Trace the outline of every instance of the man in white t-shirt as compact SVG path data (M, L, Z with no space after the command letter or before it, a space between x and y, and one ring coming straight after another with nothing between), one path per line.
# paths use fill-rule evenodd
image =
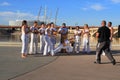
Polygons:
M41 27L39 30L40 36L40 54L43 54L44 50L45 40L45 24L43 23L42 22Z
M74 32L75 44L74 42L73 52L79 53L80 51L80 47L81 39L80 41L82 31L80 29L79 31L79 26L76 26L76 30Z
M37 21L35 21L33 26L30 28L31 34L31 38L30 45L29 54L37 54L38 52L38 27L37 29L38 24Z

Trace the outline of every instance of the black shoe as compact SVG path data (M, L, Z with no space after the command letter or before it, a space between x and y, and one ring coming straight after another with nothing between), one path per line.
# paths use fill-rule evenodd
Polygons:
M99 61L94 61L95 64L101 64L101 62Z
M115 65L116 63L115 59L114 61L113 59L112 64Z

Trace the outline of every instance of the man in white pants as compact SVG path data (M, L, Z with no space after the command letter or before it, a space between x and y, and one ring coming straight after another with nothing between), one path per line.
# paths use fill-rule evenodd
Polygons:
M50 51L50 55L54 56L53 45L50 39L51 39L50 36L51 38L50 25L51 24L48 24L46 29L45 32L45 44L44 51L43 55L45 56L49 55L49 51Z
M28 53L28 47L29 41L29 37L28 32L29 34L29 29L27 23L27 21L25 20L22 21L21 32L22 34L21 35L22 45L21 54L22 52L21 56L22 58L26 58Z
M38 51L37 47L38 49L38 27L37 29L38 24L37 21L35 21L33 26L30 28L31 32L31 38L30 45L29 54L37 54L38 53L37 49Z
M42 22L41 27L39 30L40 36L40 54L43 54L44 50L45 42L45 24L43 23Z
M80 51L80 42L81 40L80 39L82 31L80 29L79 31L79 26L76 26L76 30L74 32L75 41L73 49L73 52L79 53Z
M51 40L51 41L53 45L53 50L55 48L56 40L57 32L57 28L56 30L55 26L53 22L51 22L51 29L50 27L51 34L51 38L50 36Z

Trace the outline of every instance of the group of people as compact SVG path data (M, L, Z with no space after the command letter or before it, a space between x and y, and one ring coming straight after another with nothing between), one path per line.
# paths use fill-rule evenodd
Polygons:
M22 53L21 57L24 58L28 55L26 54L35 54L39 53L44 55L44 56L48 55L52 55L53 56L57 53L63 50L64 51L68 53L73 52L79 53L80 51L81 37L83 37L83 46L84 44L83 52L89 53L90 52L89 41L89 35L90 37L89 29L87 24L84 25L84 29L82 30L80 30L79 26L76 26L76 29L74 31L74 36L69 38L68 40L68 28L67 28L65 23L63 23L61 27L59 29L55 27L54 23L52 22L46 25L45 23L42 23L39 28L38 25L37 21L35 21L33 26L29 27L28 28L27 22L25 19L22 23L22 27L21 30L22 34L21 36L22 44L22 48L21 53ZM60 45L56 46L56 40L57 34L60 34L61 35L61 39L59 44ZM40 38L40 48L38 53L38 51L38 35ZM30 40L29 53L28 50L28 46ZM29 35L30 33L30 37Z
M55 39L55 34L52 33L57 31L56 30L54 27L54 23L52 23L45 25L43 22L40 27L41 28L38 28L38 24L37 21L35 21L33 26L32 27L28 27L27 22L25 19L22 23L22 27L21 30L22 34L21 36L22 44L22 48L21 53L22 53L21 57L23 58L27 57L27 54L37 54L38 52L38 34L40 34L40 53L44 54L42 55L47 55L50 51L51 55L54 55L54 51L53 50L55 42L56 44ZM30 39L30 43L29 52L28 51L28 47L29 41ZM30 38L29 36L30 33Z
M22 43L21 57L24 58L28 57L27 56L27 54L36 54L38 53L38 36L40 36L40 51L39 53L43 54L44 56L49 55L53 56L57 53L63 50L64 51L70 53L70 52L79 53L80 51L81 39L82 37L83 45L83 52L88 53L90 52L90 48L89 41L90 33L89 29L88 24L85 24L83 30L80 30L79 26L76 26L76 29L74 31L74 37L70 37L68 40L68 28L67 28L65 23L63 23L61 27L58 30L55 26L53 22L46 25L45 23L42 23L39 28L38 25L37 21L35 21L33 26L32 27L28 27L27 22L25 19L22 23L21 31L22 33L21 37ZM104 52L109 59L110 59L114 66L116 63L116 62L112 55L110 51L110 44L112 40L113 28L110 26L112 26L112 22L108 22L108 27L106 27L106 21L102 21L101 26L103 26L99 28L96 34L97 39L98 37L98 42L96 52L96 59L95 63L101 64L101 54ZM60 44L56 47L56 38L57 34L60 34L61 36ZM30 45L29 52L26 50L28 50L29 38L29 32L30 34Z

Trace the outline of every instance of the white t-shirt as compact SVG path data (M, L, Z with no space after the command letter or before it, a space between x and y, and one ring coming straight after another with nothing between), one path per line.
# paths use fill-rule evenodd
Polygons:
M51 33L49 28L46 28L45 31L45 35L50 35Z
M57 31L57 29L55 28L50 28L50 32L52 36L53 35L53 31Z
M75 37L75 41L78 42L80 41L80 35L82 31L80 30L76 30L74 31Z
M64 35L65 34L68 32L68 28L64 27L65 28L61 28L57 31L61 31L59 32Z
M38 32L38 28L33 26L29 29L32 31L33 31L37 30Z
M45 34L45 28L40 28L39 31L41 34Z

